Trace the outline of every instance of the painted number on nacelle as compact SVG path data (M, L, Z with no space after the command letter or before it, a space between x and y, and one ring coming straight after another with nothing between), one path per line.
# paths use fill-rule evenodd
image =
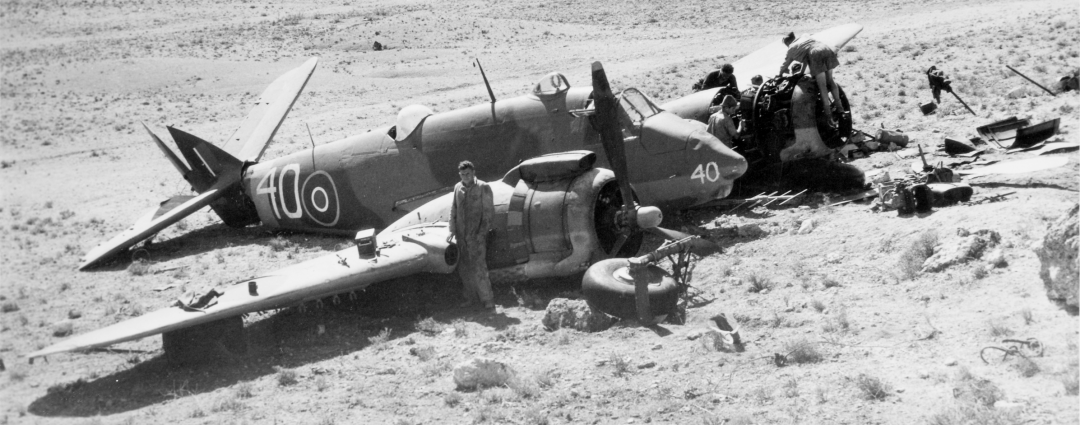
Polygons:
M710 162L706 164L699 164L690 177L692 179L699 179L700 183L704 184L706 180L713 182L717 181L720 177L718 166L716 162Z
M256 196L267 195L275 217L280 220L283 212L288 219L300 219L306 214L312 221L327 227L335 226L340 216L340 207L338 195L333 178L324 171L317 171L307 176L301 186L300 181L300 165L294 163L282 167L279 175L277 167L272 168L265 174L256 187Z

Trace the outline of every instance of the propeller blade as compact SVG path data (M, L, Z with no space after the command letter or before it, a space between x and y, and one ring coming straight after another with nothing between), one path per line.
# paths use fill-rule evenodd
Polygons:
M596 114L596 118L603 147L610 166L618 182L623 201L623 214L633 214L634 208L633 196L628 176L627 161L617 114L618 102L610 87L606 74L600 62L593 62L592 67L592 75L593 95ZM632 217L626 216L627 220L633 223Z
M721 251L721 247L714 242L699 237L695 238L691 241L691 251L695 254L701 256L707 256ZM662 237L668 240L680 240L693 235L673 230L660 227L654 227L647 230L658 236Z
M611 250L608 254L608 257L615 257L625 243L628 239L628 235L625 233L621 233L617 238Z

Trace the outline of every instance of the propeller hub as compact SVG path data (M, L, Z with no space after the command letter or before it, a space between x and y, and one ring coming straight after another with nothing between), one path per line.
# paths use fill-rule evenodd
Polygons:
M663 217L661 210L659 208L651 206L646 206L637 208L636 222L637 226L644 229L653 228L657 227L661 224Z

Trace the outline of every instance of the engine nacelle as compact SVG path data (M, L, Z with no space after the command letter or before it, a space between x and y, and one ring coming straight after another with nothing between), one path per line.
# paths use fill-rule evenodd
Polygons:
M839 88L841 105L844 111L838 121L839 125L835 128L831 127L826 119L819 100L817 86L812 79L803 73L790 76L777 76L763 83L756 91L747 90L741 94L739 110L739 116L745 123L746 132L736 150L751 162L764 158L769 162L779 162L779 152L794 141L794 130L798 117L793 116L793 102L813 102L814 117L818 131L824 144L831 148L841 147L851 134L853 124L849 102L842 88ZM793 98L797 87L810 96L806 99Z

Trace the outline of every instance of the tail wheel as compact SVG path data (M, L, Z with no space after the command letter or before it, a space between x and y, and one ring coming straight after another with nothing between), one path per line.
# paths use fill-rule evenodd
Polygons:
M199 364L213 360L230 359L247 354L248 347L243 330L243 320L241 316L236 316L162 334L163 347L166 358L171 365L180 366Z
M634 280L630 277L628 268L629 262L624 258L614 258L597 262L587 270L583 278L582 289L586 300L591 308L622 319L633 319L637 317ZM650 265L637 277L646 279L650 285L648 293L652 314L657 317L669 314L675 311L678 300L678 287L674 279L662 269L654 265Z

